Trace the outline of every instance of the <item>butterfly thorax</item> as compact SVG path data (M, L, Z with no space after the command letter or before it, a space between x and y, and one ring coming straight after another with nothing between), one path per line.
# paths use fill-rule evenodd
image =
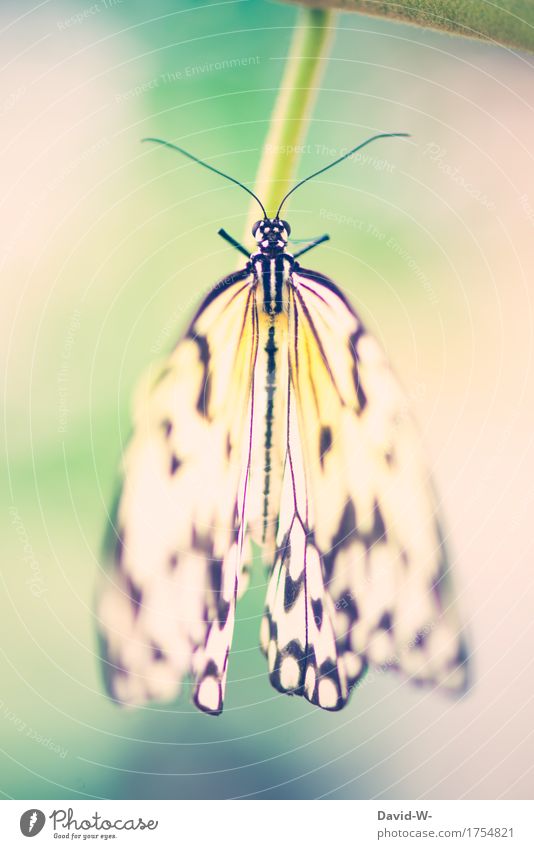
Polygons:
M283 312L287 312L288 306L287 286L294 263L293 258L286 253L280 252L273 256L269 256L264 253L256 253L251 258L254 270L257 289L258 308L263 312L273 317Z
M293 269L294 261L291 255L285 251L290 230L289 223L276 218L259 221L252 230L257 242L258 250L250 257L258 287L258 300L263 312L273 316L283 312L288 300L284 296L285 286Z

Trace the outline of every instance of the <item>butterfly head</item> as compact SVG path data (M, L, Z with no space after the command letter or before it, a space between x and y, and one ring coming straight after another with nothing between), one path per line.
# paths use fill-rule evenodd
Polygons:
M291 230L290 226L287 221L277 218L270 219L266 218L256 222L252 229L252 233L261 252L271 255L278 253L283 250L286 246Z

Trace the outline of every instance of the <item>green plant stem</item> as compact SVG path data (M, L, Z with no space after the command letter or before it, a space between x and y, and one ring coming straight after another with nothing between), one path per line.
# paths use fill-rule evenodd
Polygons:
M270 127L261 160L255 187L255 192L262 201L269 215L274 215L283 196L292 185L320 78L325 58L333 29L332 24L334 12L315 9L302 9L294 35L279 92L272 115ZM258 216L257 204L252 204L245 239L250 240L250 228Z

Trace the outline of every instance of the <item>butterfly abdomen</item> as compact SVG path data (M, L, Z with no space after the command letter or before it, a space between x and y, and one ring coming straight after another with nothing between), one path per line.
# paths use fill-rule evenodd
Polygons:
M265 347L266 359L266 398L265 421L265 456L263 502L263 518L262 543L266 540L269 515L269 505L271 470L271 459L273 428L274 408L274 398L276 391L276 356L278 349L276 343L275 324L273 320L269 327L267 343Z
M280 504L280 495L286 444L288 358L287 341L287 315L285 311L275 314L268 314L260 310L258 305L259 318L258 327L258 347L254 373L253 413L251 439L251 452L248 519L253 540L262 547L266 563L274 559L275 540Z

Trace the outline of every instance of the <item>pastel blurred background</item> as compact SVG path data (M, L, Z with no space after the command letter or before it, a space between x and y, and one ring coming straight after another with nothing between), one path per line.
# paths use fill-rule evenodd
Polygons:
M296 16L296 8L259 0L181 1L6 2L0 6L1 221L2 305L0 312L5 410L0 707L0 790L7 798L313 798L529 798L533 792L533 563L534 469L533 294L534 226L532 58L507 49L349 14L340 15L299 172L303 176L376 131L409 131L412 140L382 142L300 191L287 211L296 237L329 232L333 240L313 253L313 265L339 280L388 351L419 420L446 517L460 607L471 634L473 688L460 702L404 684L394 674L371 677L341 714L330 714L272 691L257 643L264 588L259 574L240 607L223 716L214 720L193 710L187 691L176 704L123 712L105 699L97 661L93 599L103 533L123 446L129 434L131 395L143 370L169 349L197 302L215 280L235 267L236 255L215 234L221 225L240 238L249 210L244 193L165 150L140 145L141 136L155 135L175 141L253 185Z

